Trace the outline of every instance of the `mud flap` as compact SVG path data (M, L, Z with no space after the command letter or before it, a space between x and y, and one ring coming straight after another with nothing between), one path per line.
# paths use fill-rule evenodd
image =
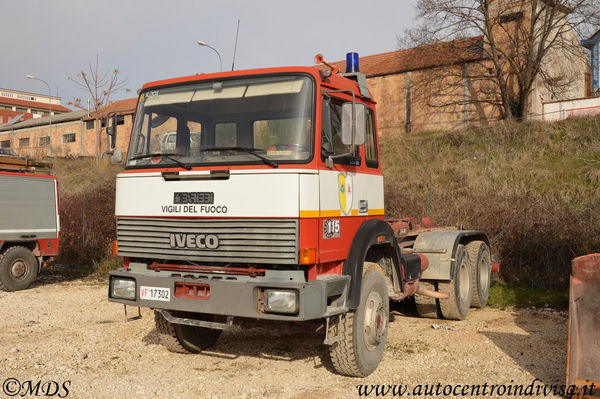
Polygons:
M570 280L569 321L567 368L567 385L573 385L577 387L576 397L598 397L600 393L597 388L590 392L591 385L600 386L600 333L600 274L600 254L593 254L572 259L572 274ZM593 393L595 396L587 396Z

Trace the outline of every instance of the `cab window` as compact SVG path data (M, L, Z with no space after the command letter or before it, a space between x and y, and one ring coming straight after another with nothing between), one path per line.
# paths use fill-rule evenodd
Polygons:
M361 162L360 157L346 156L339 156L351 153L352 149L352 145L344 145L342 142L341 127L342 129L342 105L345 101L330 97L324 97L322 111L322 131L321 154L321 158L324 162L331 155L335 163L354 165L359 166Z
M365 151L366 165L371 168L378 168L379 164L378 162L377 139L375 125L375 121L374 114L372 109L367 108L366 121L367 125L366 128L365 147Z

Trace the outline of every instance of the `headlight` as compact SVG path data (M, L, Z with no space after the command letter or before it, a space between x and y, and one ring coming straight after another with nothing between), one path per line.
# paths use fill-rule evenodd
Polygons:
M277 313L296 314L298 311L298 296L296 291L283 291L268 289L264 290L265 306L265 312Z
M117 277L113 277L110 284L111 286L110 292L112 298L121 299L135 300L136 296L136 283L134 279L130 279Z

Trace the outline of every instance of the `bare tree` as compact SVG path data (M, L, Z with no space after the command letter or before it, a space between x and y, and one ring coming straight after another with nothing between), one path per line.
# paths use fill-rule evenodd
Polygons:
M577 70L573 65L586 65L587 60L578 39L587 38L600 24L600 0L522 0L518 1L494 0L418 0L416 8L420 25L403 33L399 38L399 46L403 48L444 43L445 52L450 58L457 57L452 67L430 72L421 82L422 86L421 94L430 106L449 109L453 106L465 106L469 104L489 104L498 108L500 118L511 119L526 119L530 113L531 93L539 81L553 97L557 98L571 90L575 81L582 79L581 69ZM457 96L455 92L460 84L468 95ZM471 53L470 61L461 63L460 57L467 59Z
M75 77L69 77L67 78L89 94L90 98L90 111L94 116L95 122L96 144L96 156L99 157L101 153L101 124L102 112L107 106L111 104L110 97L120 91L125 90L128 83L128 79L120 80L119 70L116 68L111 71L101 71L99 65L99 55L96 56L95 64L88 63L88 71L81 70ZM86 104L82 104L82 98L75 98L70 104L81 109L87 109Z

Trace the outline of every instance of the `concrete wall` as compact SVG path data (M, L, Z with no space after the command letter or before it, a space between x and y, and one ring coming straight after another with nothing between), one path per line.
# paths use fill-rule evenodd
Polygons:
M600 115L600 97L594 97L590 98L585 98L543 103L544 121L552 121L563 120L569 117Z
M585 76L591 74L591 69L583 49L580 45L575 33L565 20L562 31L553 32L547 40L554 40L557 44L550 49L544 58L542 64L542 69L549 79L557 82L556 86L552 88L548 87L542 76L538 76L533 86L533 91L530 98L530 117L545 120L543 103L556 100L584 98L588 91L586 85L590 81Z

